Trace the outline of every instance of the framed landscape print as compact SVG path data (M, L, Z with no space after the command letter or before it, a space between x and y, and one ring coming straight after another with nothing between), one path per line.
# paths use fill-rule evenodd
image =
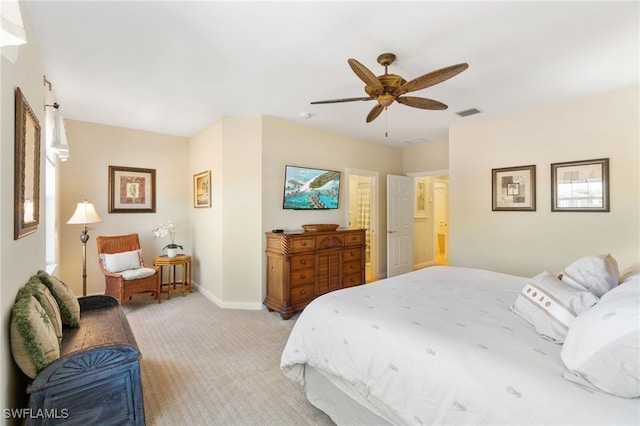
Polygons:
M113 166L109 166L109 213L156 213L156 169L150 169Z
M492 211L536 211L536 165L524 166L492 169Z
M577 161L551 164L551 186L552 200L551 210L555 212L569 211L576 212L609 212L609 158L602 159Z
M211 207L211 171L205 171L194 175L193 180L193 189L194 193L193 195L195 208L204 208Z

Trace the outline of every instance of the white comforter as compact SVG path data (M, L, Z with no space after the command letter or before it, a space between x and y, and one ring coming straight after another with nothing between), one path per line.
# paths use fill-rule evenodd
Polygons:
M307 306L297 321L282 355L281 367L287 376L304 384L304 365L308 364L327 376L347 384L379 414L394 424L517 424L521 425L546 424L640 424L640 400L621 398L582 388L561 377L566 371L560 357L561 346L541 338L532 327L509 309L528 279L476 269L449 267L431 267L397 277L326 294Z

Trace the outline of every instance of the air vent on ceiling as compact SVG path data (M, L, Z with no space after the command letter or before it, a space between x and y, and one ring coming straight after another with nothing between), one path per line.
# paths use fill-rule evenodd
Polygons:
M463 111L456 112L456 114L462 117L464 117L476 114L481 112L481 111L475 108L471 108Z

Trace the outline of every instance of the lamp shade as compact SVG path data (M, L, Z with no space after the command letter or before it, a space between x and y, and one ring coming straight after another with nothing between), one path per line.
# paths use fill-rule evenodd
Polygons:
M103 222L97 213L93 204L89 203L85 200L85 201L77 204L77 207L71 218L67 222L67 224L87 224L92 223Z

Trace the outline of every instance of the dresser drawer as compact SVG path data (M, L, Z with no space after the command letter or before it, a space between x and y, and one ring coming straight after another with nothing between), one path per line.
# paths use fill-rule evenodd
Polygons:
M360 247L356 247L358 248L346 248L343 252L343 260L346 261L359 260L363 257L361 257L362 251Z
M291 248L291 252L298 252L311 251L315 250L315 239L310 236L308 237L300 237L292 239Z
M364 243L365 242L364 233L365 232L359 231L357 232L353 232L345 233L345 244L346 246L355 245L360 245Z
M295 306L295 305L309 301L314 298L314 288L313 284L309 284L299 287L291 288L291 304Z
M313 284L314 280L315 272L314 274L314 269L304 269L306 270L291 271L290 280L290 287L298 286L302 284Z
M355 261L345 262L344 263L343 270L343 274L359 273L362 269L360 260Z
M363 280L361 271L357 273L350 273L344 274L343 285L344 288L359 285L364 283Z
M313 268L314 264L314 254L309 254L307 255L298 255L290 257L290 266L292 271L303 269Z

